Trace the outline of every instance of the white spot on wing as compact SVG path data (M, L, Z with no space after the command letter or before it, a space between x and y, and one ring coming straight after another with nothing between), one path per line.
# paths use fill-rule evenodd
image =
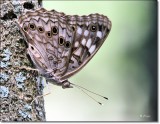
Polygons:
M82 51L82 48L80 46L74 53L75 55L80 56Z
M78 27L78 31L77 29L78 34L82 34L82 29Z
M74 47L78 47L79 46L79 42L77 41L76 40Z
M89 39L88 40L86 45L89 49L90 48L92 40L91 42L91 38Z
M102 38L102 32L98 31L97 34L98 37L101 38Z
M88 36L89 32L88 30L85 30L84 35L87 36Z
M86 40L87 39L83 38L82 43L83 46L85 46L86 42Z
M89 50L89 51L91 55L94 51L96 47L96 45L92 45L90 49Z

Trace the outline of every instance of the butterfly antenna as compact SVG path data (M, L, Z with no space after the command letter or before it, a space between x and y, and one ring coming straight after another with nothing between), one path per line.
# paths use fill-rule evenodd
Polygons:
M97 101L97 100L92 97L87 93L83 90L85 90L96 95L101 97L107 100L108 100L108 98L96 93L85 88L81 86L71 83L72 85L76 87L82 91L91 98L95 101L101 105L102 105L102 103Z

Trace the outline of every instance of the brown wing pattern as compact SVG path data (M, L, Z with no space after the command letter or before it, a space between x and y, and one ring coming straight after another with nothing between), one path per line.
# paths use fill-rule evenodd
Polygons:
M78 15L70 16L66 16L68 24L69 25L72 27L75 33L74 38L74 43L72 47L72 52L70 58L69 65L68 63L68 68L66 72L62 77L61 79L63 80L68 78L75 74L77 72L84 67L95 54L101 46L105 40L109 33L111 29L111 22L106 16L98 14L92 14L88 16L76 16Z
M47 77L55 80L59 82L66 80L77 72L84 67L95 54L101 46L105 40L111 29L111 22L106 16L98 14L93 14L86 16L80 16L74 15L72 16L61 13L54 10L48 11L42 8L35 11L28 11L23 15L19 17L18 24L22 32L25 37L28 44L28 52L31 58L35 65L40 71L40 73Z
M73 41L74 34L73 33L69 26L68 28L67 26L65 18L63 18L64 14L63 13L59 13L53 10L51 11L46 11L45 9L41 8L41 9L34 11L30 11L19 17L18 23L20 27L21 31L24 35L29 46L28 48L28 52L32 60L43 75L45 75L48 77L53 77L57 80L65 72L67 68L67 64L69 60L68 56L69 56L71 52L71 48Z

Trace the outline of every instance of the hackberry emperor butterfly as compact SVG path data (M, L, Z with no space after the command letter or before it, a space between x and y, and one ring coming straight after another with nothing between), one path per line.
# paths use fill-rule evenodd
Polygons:
M19 17L18 24L22 33L25 37L28 45L27 51L32 60L36 67L43 76L49 81L54 81L55 85L60 85L64 88L71 87L68 78L75 74L87 64L95 54L101 46L105 40L111 29L111 22L106 16L98 14L91 14L87 16L67 15L58 12L54 10L50 11L45 10L43 7L35 11L29 11Z

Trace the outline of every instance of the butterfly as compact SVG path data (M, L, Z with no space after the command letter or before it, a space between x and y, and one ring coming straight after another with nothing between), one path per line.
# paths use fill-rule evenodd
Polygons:
M48 11L43 8L41 8L34 11L28 11L24 14L19 17L17 22L20 29L28 45L27 52L29 55L36 68L48 81L61 86L64 88L70 88L72 83L68 81L68 79L82 69L92 58L100 48L107 37L111 29L111 21L106 16L98 14L91 14L87 16L67 15L61 12L58 12L54 10Z

